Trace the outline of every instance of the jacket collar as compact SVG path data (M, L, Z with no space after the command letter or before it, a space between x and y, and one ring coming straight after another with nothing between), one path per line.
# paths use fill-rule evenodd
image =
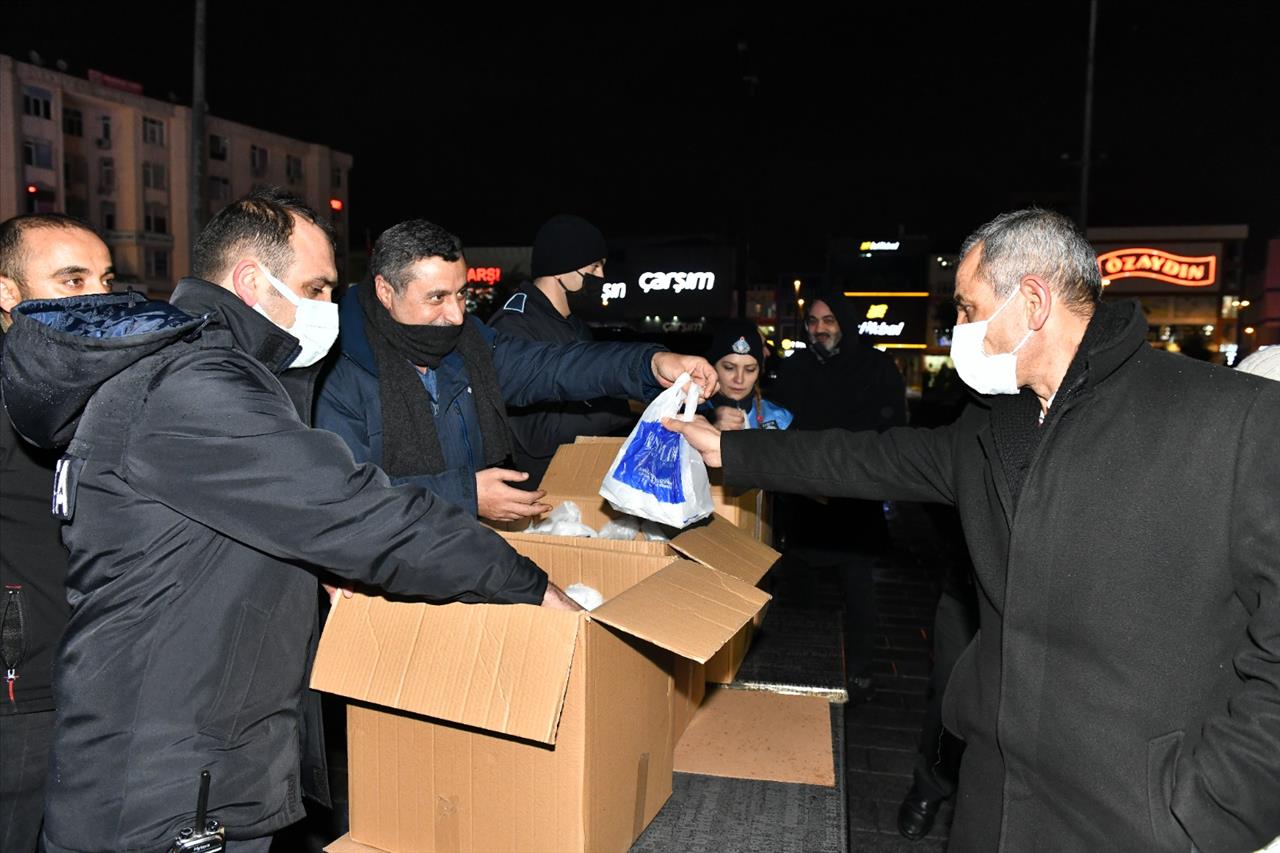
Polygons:
M232 292L202 279L190 277L179 281L170 300L171 304L194 316L209 316L213 326L222 328L229 332L237 347L266 366L277 375L286 370L302 350L299 341L245 304Z
M546 295L533 282L525 281L518 290L526 294L531 306L535 306L539 312L559 322L569 325L573 325L570 318L562 315ZM526 307L527 312L530 307Z

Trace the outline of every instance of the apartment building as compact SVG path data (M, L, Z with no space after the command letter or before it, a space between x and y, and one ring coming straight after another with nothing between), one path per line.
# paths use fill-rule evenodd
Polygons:
M120 279L155 296L167 295L176 279L190 271L188 226L191 108L144 95L139 84L91 71L86 79L0 55L0 220L26 212L65 211L98 227L110 246ZM348 153L208 115L206 119L206 195L209 215L234 198L266 183L284 187L304 198L315 209L330 216L337 235L338 269L343 278L347 266L349 175L353 160Z

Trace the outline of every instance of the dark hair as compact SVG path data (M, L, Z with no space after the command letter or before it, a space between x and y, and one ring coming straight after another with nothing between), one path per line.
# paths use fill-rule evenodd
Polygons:
M24 251L24 236L27 231L41 229L79 229L98 236L96 231L87 223L63 213L38 213L16 216L0 223L0 275L12 279L22 288L28 254Z
M222 208L199 233L193 250L192 271L196 277L215 282L223 278L234 263L247 255L257 256L277 277L284 278L294 261L294 254L289 242L294 229L294 216L319 227L333 245L334 232L330 224L323 219L300 198L278 187L262 187Z
M403 222L389 228L380 235L373 248L371 260L371 275L383 277L397 293L402 293L408 282L407 269L422 258L438 257L448 262L454 262L464 257L462 243L456 235L426 220L417 219Z
M981 248L976 274L988 280L997 298L1009 297L1025 274L1035 274L1044 278L1069 309L1080 314L1090 314L1100 300L1101 276L1094 250L1085 237L1071 220L1059 213L1033 207L1002 214L981 227L966 239L961 249L961 260L977 247Z

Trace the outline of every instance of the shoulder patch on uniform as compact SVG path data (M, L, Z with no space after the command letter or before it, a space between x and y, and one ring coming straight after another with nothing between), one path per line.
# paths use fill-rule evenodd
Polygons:
M503 306L503 310L512 311L518 313L523 313L525 309L527 294L521 292L512 295Z

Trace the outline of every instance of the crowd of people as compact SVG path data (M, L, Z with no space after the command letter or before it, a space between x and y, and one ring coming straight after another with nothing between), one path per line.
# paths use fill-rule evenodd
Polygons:
M303 797L333 805L321 704L306 686L326 597L357 587L431 601L579 607L484 523L532 518L549 510L539 483L556 448L580 435L625 435L634 419L626 400L649 401L687 372L703 390L702 419L668 422L732 485L777 491L784 560L839 574L844 586L852 690L872 690L873 580L856 553L886 547L882 501L907 499L955 506L973 559L977 624L953 631L935 674L935 707L898 825L910 839L925 835L942 798L957 798L950 850L1257 850L1280 832L1280 383L1151 349L1137 304L1103 302L1094 251L1065 217L1035 209L997 216L966 241L956 281L955 371L975 393L957 422L927 430L907 427L905 385L892 359L865 343L838 293L821 293L807 305L808 347L783 362L777 381L764 387L765 343L750 321L718 323L706 354L680 355L655 344L598 343L572 306L599 291L608 253L603 233L578 216L552 217L534 236L531 278L485 322L466 312L467 266L462 240L435 223L414 219L386 229L373 247L369 278L332 301L338 278L329 225L297 197L265 188L227 205L197 236L190 271L165 302L114 291L111 251L89 226L62 214L29 214L0 223L3 426L0 637L7 692L0 699L0 852L166 851L187 832L203 794L231 853L268 851L274 834L304 816ZM1278 377L1279 347L1252 357L1249 368Z

